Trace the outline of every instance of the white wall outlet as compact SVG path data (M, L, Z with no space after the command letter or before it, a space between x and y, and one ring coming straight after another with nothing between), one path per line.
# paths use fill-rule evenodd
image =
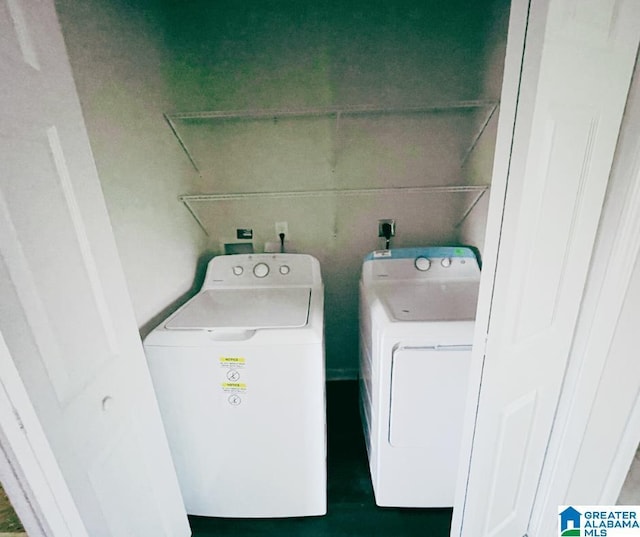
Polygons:
M287 239L291 238L289 236L288 224L285 220L285 222L276 222L275 224L275 228L276 236L279 236L283 232L286 238Z

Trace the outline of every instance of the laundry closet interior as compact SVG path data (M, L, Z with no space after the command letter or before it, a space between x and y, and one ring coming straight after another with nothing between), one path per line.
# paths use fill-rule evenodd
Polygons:
M236 241L236 229L252 229L254 250L262 251L267 241L277 241L275 222L287 222L292 249L318 257L322 267L326 300L327 378L355 378L357 366L357 284L363 256L385 244L378 237L378 218L395 219L394 247L451 244L465 244L482 249L505 48L509 6L507 1L463 2L176 2L155 0L74 2L59 0L57 7L97 166L139 326L146 331L194 287L199 262L221 252L222 244Z
M508 0L455 1L268 1L89 0L85 2L57 0L57 8L100 179L142 337L200 288L207 260L225 252L225 244L250 243L256 253L279 243L276 224L286 223L285 250L314 255L320 262L325 292L326 380L356 381L358 373L358 282L364 255L385 246L377 231L380 218L396 221L391 247L469 245L482 257L509 13Z

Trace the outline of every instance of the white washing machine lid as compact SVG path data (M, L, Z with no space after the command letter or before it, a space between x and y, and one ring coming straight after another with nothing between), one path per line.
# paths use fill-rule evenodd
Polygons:
M181 330L228 328L238 329L293 328L305 326L308 321L311 293L311 288L281 287L266 287L264 288L240 288L207 290L198 294L173 316L168 319L165 325L166 329Z
M392 320L397 321L466 321L475 319L479 285L478 280L460 281L435 281L415 282L398 282L376 285L376 291Z

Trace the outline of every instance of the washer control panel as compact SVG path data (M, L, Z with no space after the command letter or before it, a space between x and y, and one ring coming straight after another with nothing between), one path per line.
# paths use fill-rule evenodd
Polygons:
M203 289L225 286L241 287L246 286L314 285L321 282L320 266L317 260L311 256L303 254L243 254L239 255L224 255L213 258L209 263Z

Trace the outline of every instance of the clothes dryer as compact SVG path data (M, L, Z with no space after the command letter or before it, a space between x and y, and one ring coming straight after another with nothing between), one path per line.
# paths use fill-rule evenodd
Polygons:
M360 285L360 406L376 503L381 506L410 507L447 507L453 505L479 284L480 270L474 254L468 247L429 247L384 250L371 253L364 260Z
M299 254L220 255L210 261L201 291L153 331L143 343L187 511L194 515L224 517L287 517L326 514L326 462L323 288L319 263L311 256Z

